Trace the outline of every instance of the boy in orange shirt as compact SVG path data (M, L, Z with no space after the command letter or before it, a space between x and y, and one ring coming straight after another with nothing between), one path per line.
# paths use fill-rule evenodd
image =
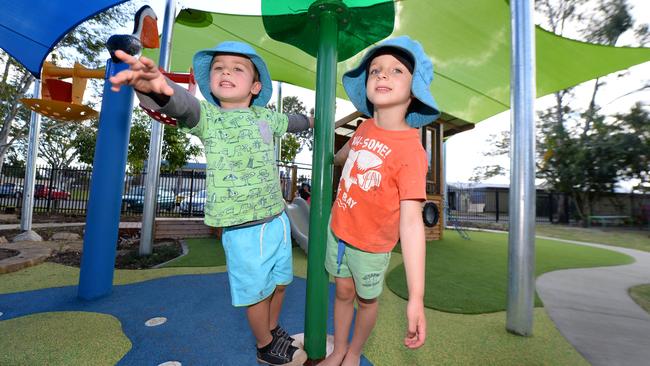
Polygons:
M378 307L377 300L383 288L384 275L389 263L391 251L400 239L405 266L409 295L406 312L408 323L404 346L414 349L423 345L426 337L426 322L423 303L424 289L425 243L422 216L422 203L426 198L425 186L428 163L417 128L432 122L440 115L437 105L428 89L433 77L433 66L419 43L403 35L384 42L367 53L357 68L343 75L343 84L350 99L357 109L372 118L362 123L350 140L335 156L335 165L345 164L336 199L332 209L331 228L327 245L325 265L328 272L336 278L336 296L334 310L334 350L320 365L359 365L363 347L376 322ZM359 302L352 341L348 343L355 299Z

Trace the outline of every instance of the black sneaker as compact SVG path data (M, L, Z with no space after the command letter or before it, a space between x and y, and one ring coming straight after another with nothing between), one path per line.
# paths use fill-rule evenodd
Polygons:
M285 366L302 366L307 359L307 355L303 350L293 346L289 340L281 337L274 337L271 343L261 348L257 348L257 361L260 363L276 366L282 365Z
M302 348L302 344L289 335L287 331L284 329L278 324L274 329L270 331L272 336L275 337L273 338L278 337L286 339L290 341L291 345L295 347Z

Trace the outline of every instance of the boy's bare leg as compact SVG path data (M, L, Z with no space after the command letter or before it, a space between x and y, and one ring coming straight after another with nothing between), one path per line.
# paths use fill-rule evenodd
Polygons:
M277 285L275 290L271 297L270 306L269 325L269 329L272 330L278 325L278 321L286 291L286 286L281 285Z
M269 322L269 312L271 300L271 296L253 305L248 306L247 311L247 316L250 327L256 340L257 347L260 348L270 344L272 338L269 328L268 330Z
M354 333L344 360L341 366L358 366L360 363L360 359L363 348L376 322L378 310L378 303L377 299L366 300L358 297L358 305L359 303L355 324Z
M340 278L335 278L336 284L336 296L334 306L334 351L318 366L340 366L348 350L348 338L351 324L354 313L354 300L356 296L356 289L352 278Z

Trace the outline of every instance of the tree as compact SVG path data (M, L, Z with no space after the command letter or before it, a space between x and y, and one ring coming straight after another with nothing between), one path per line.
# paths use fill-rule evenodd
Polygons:
M75 139L78 133L86 128L83 124L73 123L63 123L47 118L43 118L42 123L43 130L48 131L41 135L40 142L38 149L40 158L44 159L50 167L58 169L68 169L72 163L76 161L79 155L79 147L75 145Z
M300 143L296 137L291 134L287 134L282 137L281 150L281 156L280 160L285 161L293 162L296 156L300 149Z
M104 42L114 31L127 23L135 12L135 5L129 2L107 10L94 16L66 35L56 46L50 56L50 61L58 65L70 66L77 61L88 67L97 67L104 61L101 57L101 53L105 50ZM28 133L30 111L20 103L19 99L33 95L30 90L35 78L21 65L4 51L0 50L0 170L10 147L17 141L24 140ZM40 132L44 135L49 129L45 128Z
M607 85L607 78L594 81L587 105L582 110L576 107L575 89L567 89L554 94L554 106L538 112L537 161L537 177L544 179L550 189L565 193L573 199L581 218L591 215L593 201L606 192L612 192L618 182L624 179L635 178L647 181L648 160L643 148L647 148L647 140L640 131L648 120L648 114L639 103L628 113L613 116L603 115L598 99L600 89ZM607 0L591 1L581 0L563 1L541 0L536 3L538 12L544 15L548 29L561 36L571 22L587 24L577 32L585 41L615 46L622 35L633 31L641 43L647 40L647 25L635 27L627 3L621 0ZM475 168L475 181L503 173L493 166ZM509 146L509 132L492 140L499 146L487 155L498 155L503 153L505 146ZM639 89L626 92L623 96L650 87L648 83ZM580 12L590 6L592 11L586 13ZM560 216L565 216L565 212L559 212ZM567 205L559 205L562 210Z
M282 137L281 148L281 161L293 161L298 153L301 152L304 147L306 147L311 151L313 148L313 129L306 129L308 130L293 134L286 134ZM306 106L295 96L287 96L282 98L282 112L287 114L291 113L307 115ZM271 104L267 107L275 111L276 109L275 104ZM309 115L313 116L314 112L312 108Z
M143 171L144 167L144 162L148 157L150 137L151 135L151 119L137 106L133 113L128 150L127 161L129 169L132 173L137 173ZM188 136L177 129L170 126L165 126L162 151L162 158L168 162L168 165L162 167L163 170L174 171L186 164L190 159L200 154L202 150L200 146L191 142ZM96 133L97 126L90 129L85 129L78 134L74 144L76 149L79 153L78 160L88 165L92 165L94 156Z

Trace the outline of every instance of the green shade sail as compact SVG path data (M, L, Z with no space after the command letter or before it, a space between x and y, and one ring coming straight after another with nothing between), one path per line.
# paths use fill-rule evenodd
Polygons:
M390 36L407 35L420 41L433 62L436 74L431 89L442 111L460 119L475 123L508 109L510 101L510 11L507 3L502 0L462 0L458 1L438 0L405 0L394 2L394 30ZM207 13L185 8L177 19L174 28L171 70L177 72L186 72L190 69L192 57L198 50L211 47L224 40L237 40L251 43L267 63L273 79L315 90L316 60L311 55L291 45L274 40L265 31L263 17ZM611 47L588 44L556 36L538 27L536 31L537 61L537 97L542 96L650 60L650 48ZM338 63L336 96L346 98L341 82L342 73L358 63L364 52L360 52L354 56ZM381 1L358 1L368 6L378 6ZM349 18L351 22L363 23L369 20ZM148 54L156 60L158 55ZM312 1L302 0L306 5Z
M263 22L266 32L272 39L292 45L316 58L318 48L317 35L319 31L318 16L320 10L331 9L338 17L338 43L337 61L343 61L353 56L369 46L389 36L393 32L394 18L394 1L346 0L323 0L319 1L307 0L286 1L262 0L262 7Z

